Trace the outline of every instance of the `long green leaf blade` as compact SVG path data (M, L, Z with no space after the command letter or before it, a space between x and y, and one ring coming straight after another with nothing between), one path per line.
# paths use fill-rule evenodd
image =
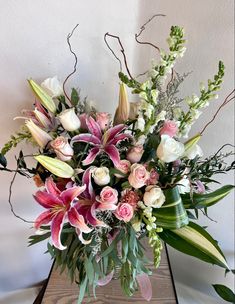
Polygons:
M164 241L171 246L176 249L184 253L198 258L208 263L215 264L219 266L227 269L229 268L227 264L226 260L223 254L216 241L212 238L208 232L204 229L198 225L192 222L189 222L189 225L181 228L173 230L165 230L159 234L163 241Z

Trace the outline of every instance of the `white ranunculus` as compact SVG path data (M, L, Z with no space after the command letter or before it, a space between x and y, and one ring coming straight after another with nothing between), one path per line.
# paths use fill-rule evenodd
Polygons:
M159 187L151 185L151 186L146 187L143 199L146 206L154 208L160 208L163 204L165 201L165 196L163 192Z
M190 182L188 178L186 177L183 178L177 183L179 192L181 194L189 193L191 189L190 184Z
M62 86L57 77L58 76L53 76L55 77L45 79L41 84L41 86L51 97L55 98L60 96L64 94Z
M181 143L175 140L169 136L167 135L162 135L161 137L161 141L157 149L156 153L158 158L162 161L167 163L172 162L178 159L183 155L184 151L184 145Z
M189 159L194 159L196 156L201 157L203 156L203 152L200 146L196 144L197 145L194 145L189 149L185 152L184 156L188 158Z
M58 117L60 121L60 122L65 130L70 131L74 131L79 129L81 124L79 119L75 112L75 109L73 108L69 108L71 109L67 109L60 113Z
M95 167L92 172L92 176L94 180L95 183L100 186L107 185L110 181L109 169L106 167L98 167L100 168Z

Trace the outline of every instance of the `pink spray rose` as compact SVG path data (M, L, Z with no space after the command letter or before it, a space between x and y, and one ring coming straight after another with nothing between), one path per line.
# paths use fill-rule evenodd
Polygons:
M131 172L128 178L128 180L131 186L136 189L143 187L146 183L150 176L149 172L146 170L145 166L144 166L140 164L133 164L131 167Z
M99 125L102 131L103 130L104 130L108 128L110 124L111 116L109 113L103 112L100 112L96 113L96 120Z
M121 173L126 174L130 171L131 163L127 160L120 160L119 164L114 167L121 172ZM120 178L123 177L123 176L117 173L115 173L115 176Z
M159 180L159 175L157 171L155 169L151 169L150 172L150 176L147 182L147 185L153 185L157 184L158 178Z
M143 145L138 145L133 147L128 151L127 155L127 159L132 163L136 163L139 162L142 156L144 151L143 149Z
M117 208L114 214L118 219L124 221L124 222L128 222L132 219L134 212L133 208L130 204L126 203L120 203Z
M63 161L67 161L71 160L72 156L73 156L74 152L72 148L68 142L68 139L62 136L60 136L55 139L56 140L51 141L50 145L52 149L53 149L57 156L57 158Z
M100 203L98 208L101 210L114 210L118 207L116 205L118 201L118 191L109 186L105 186L101 191L100 193L100 197L97 198L97 201L101 202Z
M164 122L163 126L160 131L160 135L167 135L171 137L174 137L176 134L178 130L178 127L175 121L174 121L169 120Z

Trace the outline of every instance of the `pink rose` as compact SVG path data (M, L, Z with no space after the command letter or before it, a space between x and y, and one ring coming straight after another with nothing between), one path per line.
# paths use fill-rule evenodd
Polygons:
M118 201L118 191L109 186L105 186L101 191L100 193L100 197L97 198L97 201L101 202L100 203L98 208L101 210L114 210L118 207L116 205Z
M131 163L135 163L139 162L142 156L144 151L143 149L143 145L139 145L132 147L127 153L127 158Z
M117 208L114 214L118 219L124 221L124 222L128 222L132 219L134 212L133 208L130 204L126 203L120 203Z
M130 171L131 163L127 160L120 160L119 164L116 166L114 167L121 172L121 173L126 174ZM123 176L117 173L115 173L115 176L119 178L123 177Z
M108 128L110 124L111 116L109 113L103 112L100 112L96 113L96 120L99 125L102 131L103 130L104 130Z
M145 166L144 166L140 164L133 164L131 167L131 172L128 178L128 180L131 186L136 189L143 187L145 185L146 185L148 178L149 180L150 175L148 171L146 170Z
M72 156L73 156L74 152L72 148L68 142L68 139L62 136L59 136L54 140L50 142L50 145L52 149L53 149L57 156L57 158L63 161L67 161L71 160Z
M163 126L160 131L160 135L167 135L171 137L174 137L178 131L178 127L175 121L174 121L169 120L164 122Z
M155 169L151 169L150 172L150 176L148 181L147 182L148 185L155 185L159 179L159 175Z

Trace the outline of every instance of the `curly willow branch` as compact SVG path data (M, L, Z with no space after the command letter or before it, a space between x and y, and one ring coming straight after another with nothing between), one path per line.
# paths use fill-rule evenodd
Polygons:
M228 95L223 102L219 107L216 112L212 118L204 127L200 133L202 135L210 124L214 121L217 116L222 108L225 106L231 101L235 99L235 89L233 89Z
M79 24L75 24L77 25L72 29L71 34L70 32L67 36L67 43L69 47L70 52L72 53L75 59L73 71L67 76L63 83L63 90L64 94L71 104L71 100L70 98L67 94L65 88L65 86L68 80L72 75L76 73L77 69L77 63L78 61L76 53L73 51L71 46L70 39L73 35L74 31L75 31Z
M121 61L116 55L110 46L107 41L107 36L117 39L119 44L121 48L121 50L120 50L123 56L124 61L125 65L125 67L130 78L133 79L133 78L130 72L127 62L127 60L124 48L120 39L120 37L112 34L109 34L107 31L104 36L104 40L107 46L114 56L119 62L120 66L120 70L122 71L122 66Z

